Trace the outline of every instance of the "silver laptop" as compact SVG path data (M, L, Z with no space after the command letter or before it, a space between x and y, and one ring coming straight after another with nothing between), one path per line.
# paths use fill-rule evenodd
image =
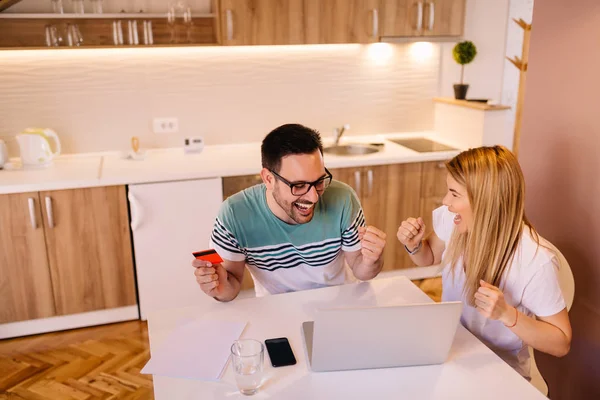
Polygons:
M302 326L306 352L310 367L314 371L329 371L441 364L446 360L458 325L462 309L462 302L445 302L382 307L331 309L317 310L314 321L304 322Z

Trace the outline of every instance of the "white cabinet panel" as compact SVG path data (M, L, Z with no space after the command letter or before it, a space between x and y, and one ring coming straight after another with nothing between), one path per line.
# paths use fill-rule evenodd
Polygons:
M191 263L193 259L192 252L208 248L211 231L222 200L222 180L218 178L134 185L129 186L129 198L141 316L142 320L147 319L149 313L161 309L189 306L202 301L214 301L204 294L196 283Z

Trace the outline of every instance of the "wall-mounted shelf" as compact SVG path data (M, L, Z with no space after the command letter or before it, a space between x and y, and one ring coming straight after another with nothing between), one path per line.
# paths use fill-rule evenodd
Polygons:
M465 107L480 110L486 111L505 110L510 109L510 106L495 104L489 104L482 102L475 101L459 100L452 98L447 98L437 97L433 98L434 102L449 104L457 106Z
M209 45L217 45L216 26L216 19L215 14L197 14L192 17L192 26L189 43L186 34L186 27L179 18L175 26L177 40L171 43L171 27L167 22L166 14L121 13L111 14L12 14L0 13L0 41L0 49L42 49L121 47L128 47L128 20L137 20L138 44L130 47ZM82 46L67 46L67 35L66 30L67 24L76 24L80 31L83 38ZM55 26L63 41L59 46L47 46L46 37L46 26ZM143 21L152 21L152 45L144 45L144 34ZM115 46L113 21L121 21L123 44ZM18 15L21 17L5 17L8 15Z
M3 19L150 19L167 18L167 13L108 13L98 14L90 13L86 14L64 13L0 13L0 20ZM204 13L200 14L193 14L191 18L216 18L216 14L212 13Z

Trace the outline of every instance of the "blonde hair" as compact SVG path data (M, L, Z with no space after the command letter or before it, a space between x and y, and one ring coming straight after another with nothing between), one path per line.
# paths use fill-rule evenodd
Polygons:
M499 288L504 275L507 271L514 256L525 226L529 227L535 240L539 245L539 236L525 216L525 186L523 174L517 159L512 152L502 146L471 148L459 154L446 164L448 172L455 181L466 188L473 216L473 223L468 232L460 233L455 229L451 238L443 265L451 264L453 276L459 260L463 256L466 279L463 293L470 304L474 305L474 295L480 286L481 279Z

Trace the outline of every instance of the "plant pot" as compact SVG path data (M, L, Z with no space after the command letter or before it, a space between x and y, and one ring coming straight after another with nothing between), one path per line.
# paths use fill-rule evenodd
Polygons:
M467 91L469 87L469 85L467 84L454 84L453 86L455 95L455 99L460 100L465 100L466 98Z

